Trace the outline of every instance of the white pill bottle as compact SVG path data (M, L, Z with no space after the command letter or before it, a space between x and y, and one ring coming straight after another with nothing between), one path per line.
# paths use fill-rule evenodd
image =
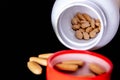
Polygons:
M53 28L58 39L62 44L71 49L84 50L95 50L100 48L106 45L113 39L116 34L118 30L120 17L119 12L119 8L117 4L117 0L56 0L53 6L51 16L51 20ZM71 20L73 17L77 12L86 13L90 15L91 17L99 19L101 23L101 29L99 33L98 33L96 37L88 40L79 40L75 38L74 32L71 27Z

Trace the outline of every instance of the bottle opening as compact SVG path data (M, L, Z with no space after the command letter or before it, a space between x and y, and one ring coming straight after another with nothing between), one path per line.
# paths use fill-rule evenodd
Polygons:
M60 40L63 44L69 48L73 49L77 49L86 50L94 48L95 45L98 44L101 39L102 35L103 35L103 31L105 27L104 24L104 14L103 14L101 9L97 6L95 4L91 3L87 2L89 3L73 3L65 7L65 9L63 9L59 17L58 24L57 26L59 27L57 28L58 30ZM86 40L82 39L80 40L75 37L75 31L70 27L72 26L71 22L72 18L79 12L83 14L84 14L84 13L89 15L91 18L98 19L100 20L101 28L99 33L93 38Z

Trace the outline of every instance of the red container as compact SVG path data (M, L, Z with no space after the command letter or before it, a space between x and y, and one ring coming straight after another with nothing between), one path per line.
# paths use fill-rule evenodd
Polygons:
M53 55L48 58L48 63L46 73L47 77L46 75L47 80L110 80L112 71L113 69L113 65L111 61L106 57L98 53L89 51L81 50L64 50L56 52ZM68 74L61 72L57 70L53 67L56 63L67 60L80 60L78 59L82 60L81 59L85 61L86 63L85 68L81 71L77 71L76 73L72 74ZM107 72L103 74L92 77L83 77L78 74L86 74L84 73L88 72L88 67L87 69L88 65L87 64L91 62L94 62L99 64L103 66L106 70Z

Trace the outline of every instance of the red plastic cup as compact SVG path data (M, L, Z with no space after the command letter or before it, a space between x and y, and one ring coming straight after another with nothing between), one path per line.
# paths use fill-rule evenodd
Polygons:
M111 61L106 57L98 53L89 51L81 50L63 50L61 51L55 52L53 55L48 58L48 63L46 72L46 76L47 80L110 80L112 71L113 69L113 65ZM62 61L66 61L64 60L82 60L86 62L87 63L83 66L84 68L80 70L79 69L76 73L70 74L69 74L56 70L54 67L55 64ZM81 74L85 74L87 73L89 69L88 70L88 65L90 62L94 62L99 64L103 66L106 69L106 73L92 77L83 77L79 75Z

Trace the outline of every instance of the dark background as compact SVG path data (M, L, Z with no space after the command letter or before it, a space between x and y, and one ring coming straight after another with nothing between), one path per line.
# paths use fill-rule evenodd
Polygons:
M14 44L8 45L11 47L12 45L12 50L15 51L14 57L15 67L13 64L15 72L12 76L12 77L17 78L14 80L46 80L46 67L43 67L43 71L42 75L36 75L30 72L27 67L27 62L31 56L38 56L38 54L50 52L55 52L61 50L68 49L68 48L61 44L57 38L53 30L51 23L51 13L53 5L53 2L54 4L55 0L45 0L47 1L38 2L36 1L26 2L21 5L22 9L16 9L15 13L13 14L19 14L13 19L17 21L13 22L14 23L16 23L13 31L11 35L12 36L14 37L12 41L10 43L14 42ZM96 50L94 50L94 52L98 52L103 55L107 57L113 62L114 66L114 68L111 77L112 79L110 80L120 80L119 73L120 75L120 55L119 57L120 51L120 31L120 27L116 35L110 43L100 49ZM19 20L19 21L17 20L18 18ZM110 33L109 35L111 35ZM11 39L10 37L9 39Z
M8 8L8 0L1 0L0 3L0 8Z

